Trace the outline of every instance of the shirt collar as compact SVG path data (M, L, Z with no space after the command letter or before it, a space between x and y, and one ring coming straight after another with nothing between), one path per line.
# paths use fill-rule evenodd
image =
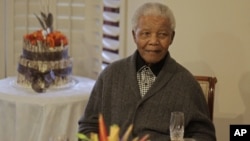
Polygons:
M163 59L156 63L151 65L150 68L156 77L158 75L163 66L165 62L166 56L170 55L169 54L168 52L167 54ZM136 70L137 72L143 67L148 64L146 64L146 63L140 55L138 51L137 50L136 65Z

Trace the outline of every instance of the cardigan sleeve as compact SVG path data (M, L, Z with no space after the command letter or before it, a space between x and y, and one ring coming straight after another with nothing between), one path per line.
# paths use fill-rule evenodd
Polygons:
M201 89L199 84L194 82L194 87L191 100L192 99L189 110L186 114L190 116L188 120L188 124L186 127L185 132L185 136L194 138L199 141L216 141L215 130L215 128L212 122L209 117L208 105L207 105L202 89Z
M101 91L103 86L101 85L103 84L102 77L99 77L94 86L84 112L78 123L79 127L78 132L81 133L87 134L91 132L99 133L98 132L98 119L100 112L101 108L102 96L101 97L102 92Z

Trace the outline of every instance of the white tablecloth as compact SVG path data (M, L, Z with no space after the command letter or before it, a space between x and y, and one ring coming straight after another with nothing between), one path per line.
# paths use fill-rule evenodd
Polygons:
M0 80L0 141L49 141L50 138L58 136L65 135L72 141L78 140L76 136L78 128L78 123L77 123L83 112L93 86L95 81L91 79L87 78L79 77L73 77L75 82L66 87L50 89L45 93L39 94L35 92L30 88L23 88L19 86L15 83L17 77L8 77L8 78Z

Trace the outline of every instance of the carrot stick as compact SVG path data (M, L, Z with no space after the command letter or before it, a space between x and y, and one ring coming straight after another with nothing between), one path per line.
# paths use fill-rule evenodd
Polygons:
M103 116L101 113L99 116L99 137L100 141L108 141L107 131Z
M127 141L130 134L132 130L133 126L132 124L131 124L126 131L121 140L122 141Z
M149 134L147 134L143 136L139 141L147 141L149 137Z

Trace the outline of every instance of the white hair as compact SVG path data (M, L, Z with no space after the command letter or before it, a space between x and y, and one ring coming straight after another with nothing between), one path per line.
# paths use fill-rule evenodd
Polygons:
M157 16L161 16L169 20L170 21L171 29L174 30L175 30L176 23L175 22L175 18L173 14L173 13L169 7L163 4L159 3L145 3L137 9L132 18L132 28L134 31L137 27L138 21L139 20L141 16L153 15Z

